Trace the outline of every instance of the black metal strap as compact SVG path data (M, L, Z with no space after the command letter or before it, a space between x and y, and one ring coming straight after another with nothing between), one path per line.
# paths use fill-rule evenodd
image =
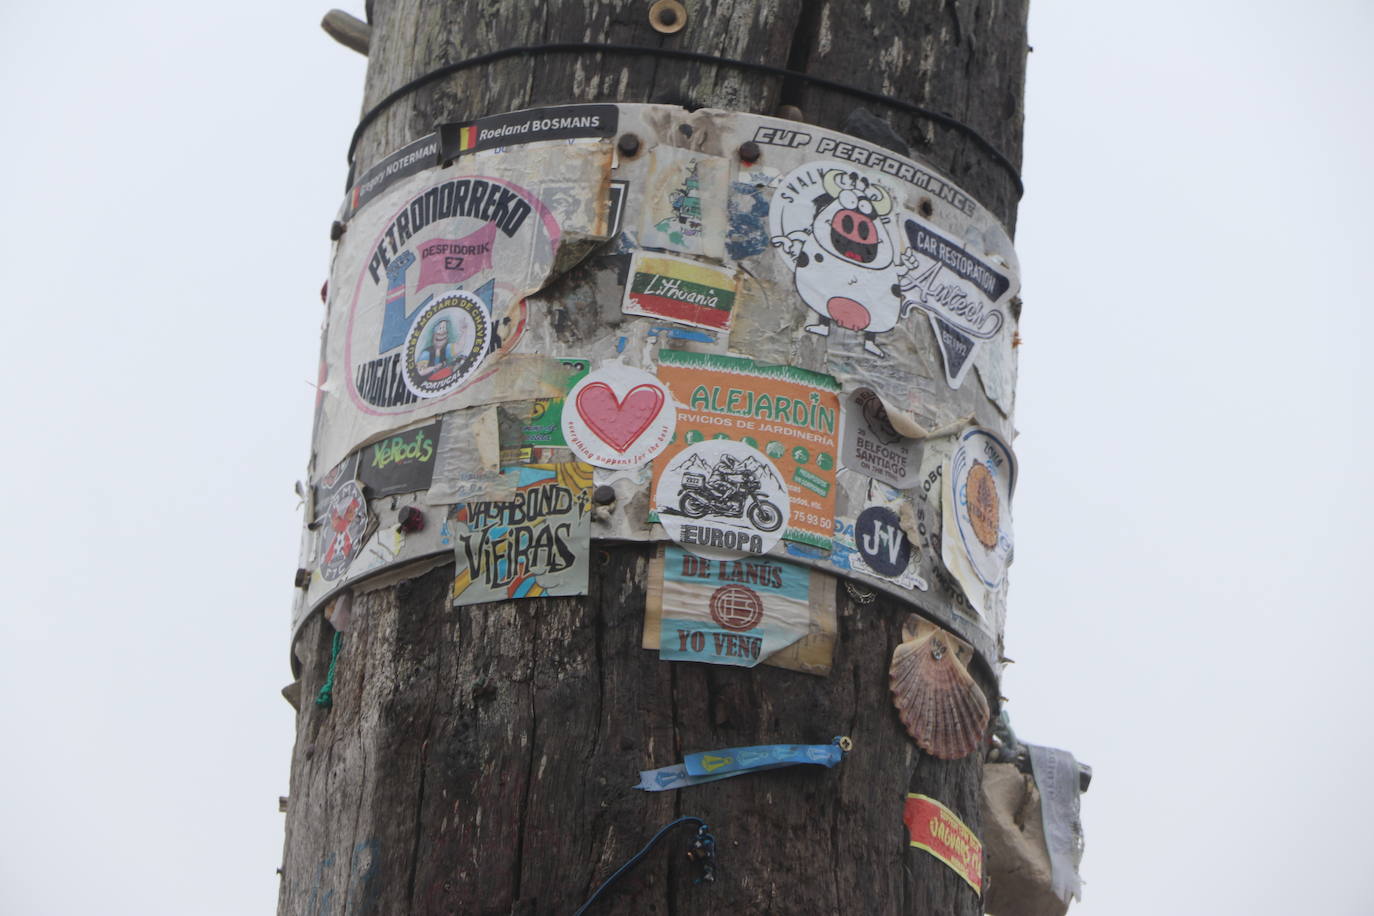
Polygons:
M700 52L670 48L655 48L633 45L576 42L510 47L446 65L414 79L389 94L363 115L353 133L346 158L351 166L362 132L390 106L415 90L452 74L510 57L554 53L585 52L651 55L734 67L802 81L815 86L890 106L961 133L985 151L1012 179L1019 197L1025 191L1018 169L994 144L970 126L947 114L936 112L888 95L781 67L717 56Z

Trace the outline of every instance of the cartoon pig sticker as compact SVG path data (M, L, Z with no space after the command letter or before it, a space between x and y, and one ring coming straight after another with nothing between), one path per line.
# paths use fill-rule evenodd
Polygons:
M794 170L780 181L770 208L771 243L792 265L797 293L818 318L805 330L828 337L832 325L864 333L864 350L878 357L886 355L873 338L892 329L915 306L903 294L914 285L913 271L918 267L916 254L909 249L899 253L891 231L892 197L887 189L858 173L831 163L811 163Z

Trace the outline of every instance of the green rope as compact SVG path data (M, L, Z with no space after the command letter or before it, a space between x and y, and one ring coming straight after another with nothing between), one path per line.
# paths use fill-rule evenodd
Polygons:
M328 708L332 706L332 697L337 660L341 649L342 641L342 633L336 631L333 637L330 662L326 679L317 696L315 702L317 706Z

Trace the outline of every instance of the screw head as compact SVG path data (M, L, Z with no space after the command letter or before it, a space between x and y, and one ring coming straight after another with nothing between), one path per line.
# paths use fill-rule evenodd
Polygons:
M634 157L638 153L640 146L640 141L636 134L630 133L625 133L620 136L617 146L620 153L626 157Z
M741 144L738 150L739 158L746 163L751 164L759 159L761 155L761 151L759 145L755 142L751 140Z

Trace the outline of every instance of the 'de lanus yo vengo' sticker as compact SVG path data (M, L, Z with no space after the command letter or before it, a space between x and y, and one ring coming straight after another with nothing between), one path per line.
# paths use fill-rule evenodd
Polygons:
M676 423L676 409L668 390L658 378L645 371L613 362L604 365L577 383L569 393L562 411L563 435L568 445L579 458L592 465L608 468L632 468L646 463L670 443Z
M691 446L674 456L660 474L653 504L658 519L672 539L695 554L713 558L728 558L746 554L766 554L781 538L791 511L787 488L775 465L761 452L741 442L708 439Z

